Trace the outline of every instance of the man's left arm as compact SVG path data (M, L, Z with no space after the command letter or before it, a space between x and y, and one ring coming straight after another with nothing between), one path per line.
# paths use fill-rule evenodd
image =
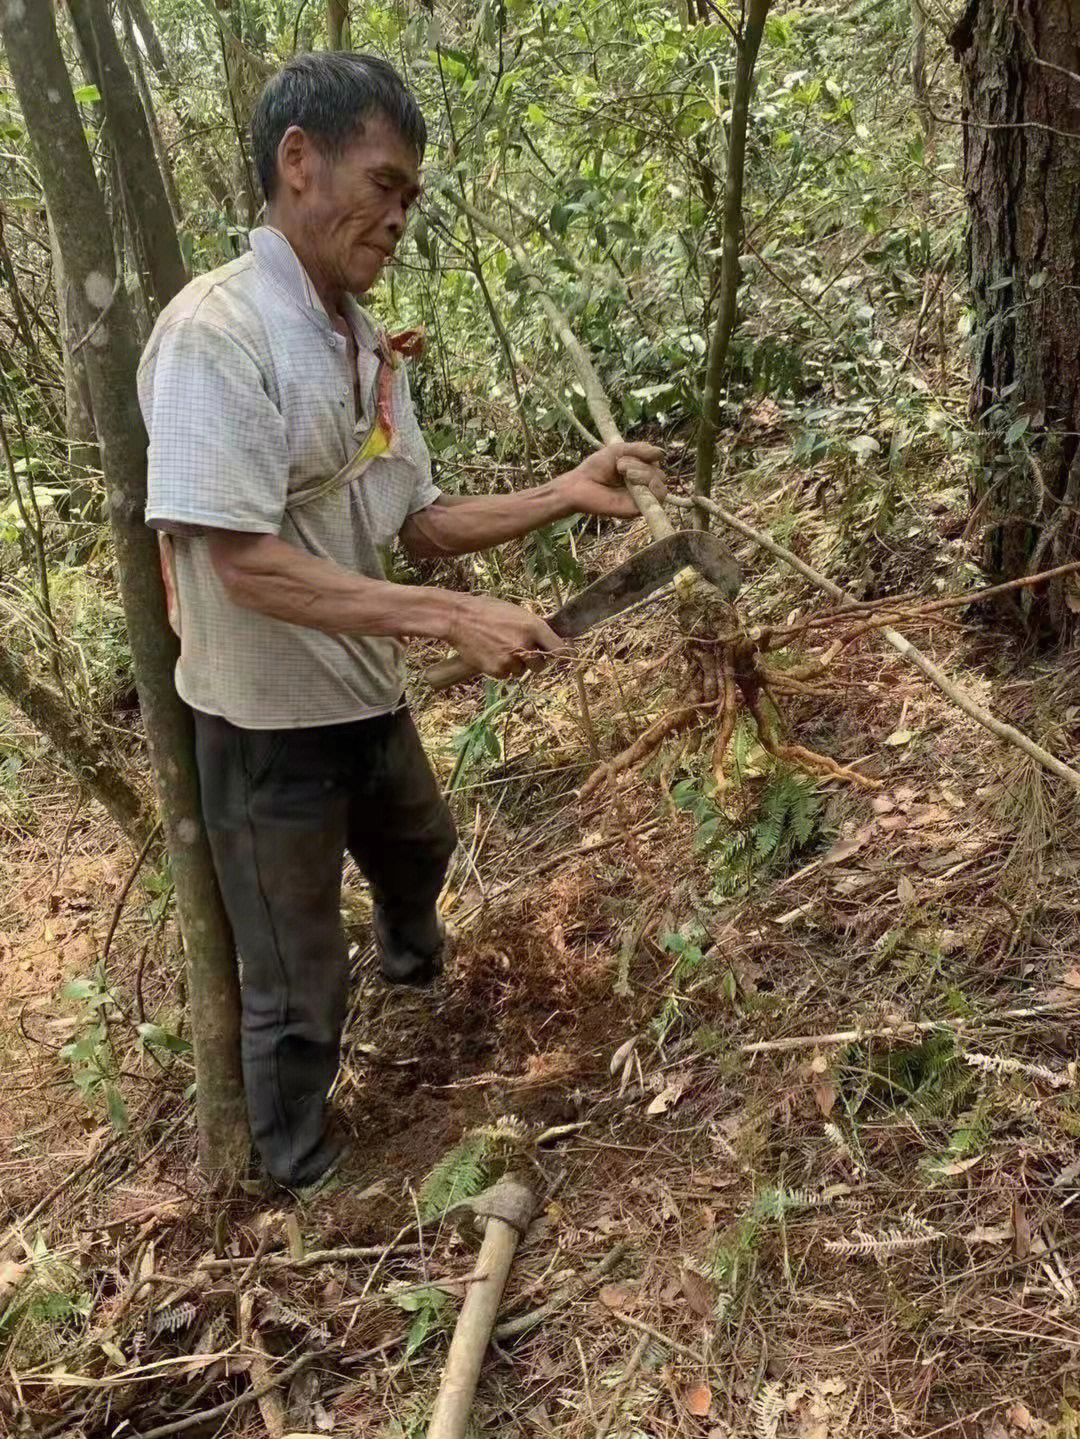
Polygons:
M663 451L645 442L619 442L603 447L572 470L538 487L507 495L472 497L442 497L408 516L399 534L406 551L415 558L436 558L486 550L575 513L630 519L637 515L637 509L625 486L626 478L647 486L662 501L667 491L659 464Z

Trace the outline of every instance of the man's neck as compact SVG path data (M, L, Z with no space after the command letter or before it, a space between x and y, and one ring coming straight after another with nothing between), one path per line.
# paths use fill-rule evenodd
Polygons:
M330 282L321 271L317 261L299 226L270 207L267 211L265 222L267 226L276 230L285 237L302 265L332 323L336 324L339 319L344 320L344 310L345 292Z

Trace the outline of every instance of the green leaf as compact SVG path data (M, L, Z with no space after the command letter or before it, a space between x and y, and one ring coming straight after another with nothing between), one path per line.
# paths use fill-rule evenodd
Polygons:
M1023 436L1030 426L1030 417L1025 415L1020 417L1011 424L1006 432L1005 443L1010 446L1014 444Z
M119 1134L126 1134L129 1128L126 1107L122 1095L113 1085L107 1085L105 1091L108 1116L113 1127Z
M97 86L92 84L88 84L75 89L74 92L74 97L77 103L82 104L92 104L100 102L101 96Z
M526 112L526 116L531 123L538 126L546 124L548 117L542 108L534 103L530 103L527 107Z
M174 1053L189 1053L193 1050L190 1042L156 1024L146 1022L138 1025L138 1032L142 1041L145 1046L165 1049Z

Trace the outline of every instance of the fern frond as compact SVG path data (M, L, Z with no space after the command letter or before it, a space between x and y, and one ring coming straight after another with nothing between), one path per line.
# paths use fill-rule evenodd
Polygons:
M771 1381L762 1385L755 1395L750 1406L750 1416L754 1432L758 1439L776 1439L780 1418L784 1411L784 1403L781 1384L775 1381Z
M491 1179L492 1161L500 1154L518 1147L528 1138L528 1127L513 1115L503 1117L494 1123L471 1131L437 1163L419 1188L418 1199L423 1221L433 1221L441 1218L456 1204L479 1193Z
M192 1301L187 1302L156 1311L150 1316L147 1327L151 1337L164 1332L174 1334L180 1330L189 1327L194 1321L197 1315L197 1307Z
M1074 1080L1069 1074L1043 1065L1023 1062L1014 1058L989 1055L968 1051L962 1053L963 1060L970 1066L983 1072L1001 1076L1012 1074L1021 1074L1046 1084L1054 1088L1068 1088L1073 1086Z
M844 1256L868 1255L879 1258L924 1246L946 1237L943 1233L922 1220L910 1218L907 1230L896 1227L886 1228L876 1235L857 1230L849 1237L823 1242L827 1252Z

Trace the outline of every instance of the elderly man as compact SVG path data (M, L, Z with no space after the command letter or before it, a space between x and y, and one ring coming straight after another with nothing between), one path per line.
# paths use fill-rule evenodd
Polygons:
M426 126L414 100L393 68L368 54L329 53L296 57L266 84L252 123L254 153L267 203L266 225L251 232L249 253L188 285L160 316L140 365L139 395L150 438L147 521L160 532L171 618L181 637L177 690L194 711L202 801L220 886L237 942L241 965L243 1069L253 1138L270 1175L285 1187L307 1187L335 1169L342 1147L326 1117L347 1001L347 955L339 908L344 852L348 849L372 887L375 934L384 974L392 982L425 983L440 971L443 939L436 903L456 840L454 826L403 700L402 641L417 636L447 642L484 674L506 676L562 647L541 618L486 596L387 582L379 550L397 539L412 556L454 555L486 549L575 512L630 518L636 512L621 482L628 471L663 491L654 446L610 445L549 483L511 495L449 500L435 487L398 352L353 297L369 292L399 245L419 192Z

